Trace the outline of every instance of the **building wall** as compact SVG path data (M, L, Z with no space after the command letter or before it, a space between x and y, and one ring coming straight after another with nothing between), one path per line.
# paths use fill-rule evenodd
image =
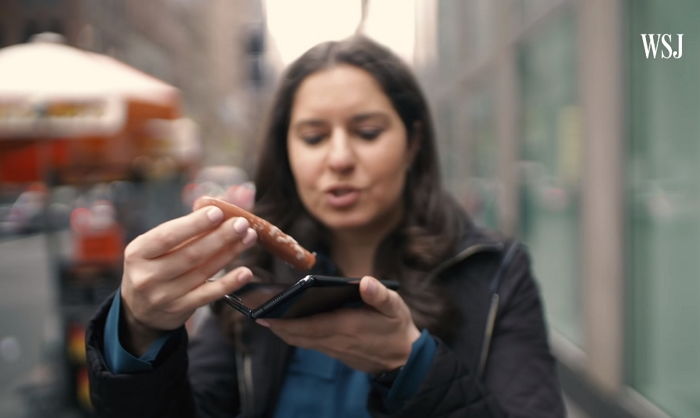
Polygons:
M254 140L255 127L259 120L257 92L251 88L247 50L250 33L250 22L260 22L262 18L260 10L252 0L192 2L175 2L160 0L145 2L132 1L86 2L94 35L92 49L105 51L180 88L185 101L185 114L198 122L205 153L205 163L230 164L246 164L245 152Z
M700 333L700 311L692 301L699 295L696 254L700 237L698 170L700 126L696 115L700 102L700 83L696 82L700 60L688 40L700 36L696 23L700 5L691 1L528 0L494 1L418 1L418 72L433 105L447 184L480 224L517 236L529 246L543 294L554 350L560 362L563 383L569 397L589 416L695 416L700 414L698 376ZM641 33L685 33L684 58L676 60L646 59L641 39Z
M0 47L28 41L32 34L47 31L58 32L65 36L69 44L73 44L78 40L82 17L80 6L80 0L33 0L29 1L15 0L0 0Z

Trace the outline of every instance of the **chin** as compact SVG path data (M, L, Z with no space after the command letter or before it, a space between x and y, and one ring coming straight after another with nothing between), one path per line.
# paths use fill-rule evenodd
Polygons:
M347 219L339 219L336 217L323 222L326 226L328 228L332 230L344 230L362 228L369 225L369 222L361 220Z
M340 230L357 228L361 228L370 225L373 219L363 214L359 213L345 212L347 213L339 212L334 213L324 213L318 219L328 228L332 230Z

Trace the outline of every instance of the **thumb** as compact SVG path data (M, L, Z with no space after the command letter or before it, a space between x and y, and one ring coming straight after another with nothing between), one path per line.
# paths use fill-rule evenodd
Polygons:
M398 311L401 300L397 293L387 288L379 281L375 278L370 276L364 276L360 283L360 293L363 301L368 305L374 308L384 315L393 317L397 316Z

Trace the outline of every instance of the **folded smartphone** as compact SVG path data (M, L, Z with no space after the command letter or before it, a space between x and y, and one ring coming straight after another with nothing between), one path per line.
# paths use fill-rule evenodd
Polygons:
M307 275L291 286L272 283L250 283L235 292L224 296L225 302L235 309L252 319L265 318L297 318L333 310L344 307L353 307L362 306L363 302L359 292L360 279L317 275ZM398 289L398 282L387 280L380 282L387 287L394 290Z

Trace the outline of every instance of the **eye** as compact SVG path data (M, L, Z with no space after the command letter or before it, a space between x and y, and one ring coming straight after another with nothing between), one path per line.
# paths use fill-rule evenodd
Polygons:
M323 134L309 134L305 135L300 135L300 137L306 144L311 145L315 145L319 143L324 139L325 135Z
M375 139L381 134L383 130L380 128L362 128L357 130L357 135L363 139L367 140L371 140Z

